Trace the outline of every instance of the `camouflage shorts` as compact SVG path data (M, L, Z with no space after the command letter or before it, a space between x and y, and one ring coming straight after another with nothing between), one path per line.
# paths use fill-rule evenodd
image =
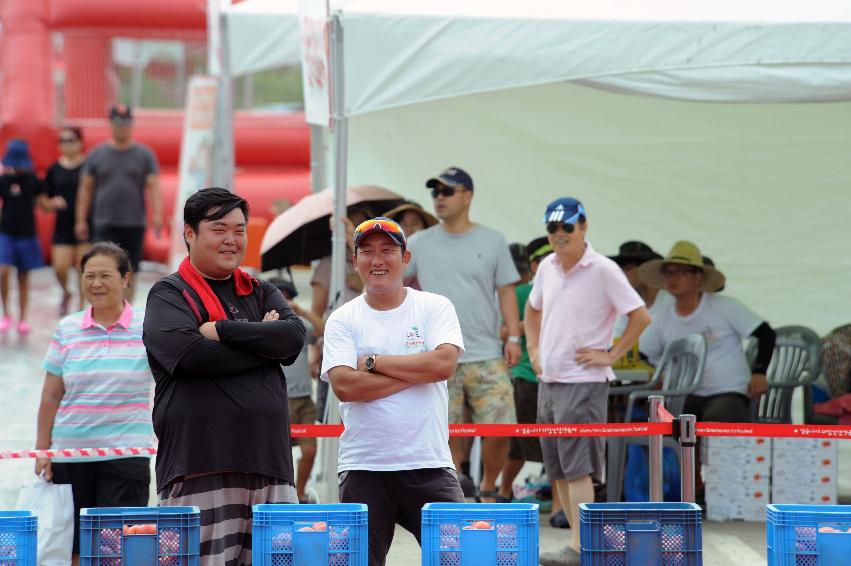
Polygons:
M464 405L469 406L473 423L500 424L516 424L513 388L509 371L505 361L500 358L478 362L459 363L454 375L448 380L449 398L449 423L464 423Z

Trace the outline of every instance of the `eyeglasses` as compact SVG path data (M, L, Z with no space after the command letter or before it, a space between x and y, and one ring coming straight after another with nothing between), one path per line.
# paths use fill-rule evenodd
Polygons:
M573 233L575 229L575 224L571 224L562 222L550 222L546 224L546 229L549 234L553 234L557 232L559 228L563 228L565 232L569 233Z
M58 142L61 144L69 144L74 143L78 141L78 139L74 137L59 137Z
M662 274L663 278L670 278L681 277L687 274L695 274L701 271L697 268L685 267L687 268L681 268L663 269Z
M431 189L431 195L433 199L437 198L441 195L446 197L450 197L454 195L458 191L467 190L463 187L452 187L444 186L442 187L435 187Z

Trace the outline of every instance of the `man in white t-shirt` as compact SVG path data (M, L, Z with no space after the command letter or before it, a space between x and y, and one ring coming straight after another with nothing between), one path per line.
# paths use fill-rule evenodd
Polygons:
M585 208L577 199L566 197L551 202L546 209L544 219L553 253L540 262L525 309L524 322L530 359L540 382L538 394L538 422L548 424L607 423L608 382L615 378L611 366L629 350L650 321L644 302L632 287L617 264L595 251L585 237L588 223ZM567 547L559 552L541 554L540 563L545 566L580 566L579 504L594 502L593 478L602 479L605 446L603 438L561 438L540 438L546 472L557 486L557 492L572 528L571 539ZM628 322L618 345L612 345L614 323L618 315L627 316Z
M733 298L721 296L713 293L724 286L725 279L722 273L704 261L697 246L687 241L678 241L665 258L643 263L638 270L638 278L646 284L657 288L664 287L676 301L655 314L651 324L641 337L638 348L654 366L659 361L666 344L692 331L705 335L708 347L704 371L696 391L686 399L684 410L688 414L695 414L699 420L718 422L746 422L750 420L749 398L758 399L767 389L766 372L773 352L776 335L769 325L758 315ZM754 336L758 342L757 356L751 367L748 362L742 344L743 338Z
M321 379L329 381L340 402L340 413L345 429L339 444L340 501L368 504L369 565L384 565L397 523L420 539L422 506L429 502L464 502L448 443L448 390L446 381L454 374L458 359L464 348L460 325L453 305L446 297L403 287L403 275L411 257L402 228L396 222L382 217L365 221L355 229L353 262L364 283L365 293L333 311L326 324Z

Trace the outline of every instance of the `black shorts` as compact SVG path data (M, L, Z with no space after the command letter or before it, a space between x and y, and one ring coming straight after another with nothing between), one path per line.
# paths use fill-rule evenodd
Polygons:
M368 549L370 566L383 566L392 541L397 523L414 535L419 544L421 540L421 509L428 502L449 502L464 503L464 497L455 470L450 468L427 468L421 469L383 472L360 470L343 471L340 475L339 495L341 503L362 503L368 505Z
M56 484L71 484L74 504L74 554L79 554L80 536L80 510L84 508L103 507L143 507L148 505L150 489L150 458L123 458L112 460L90 462L68 463L54 461L52 465L53 477L52 481Z
M686 399L683 411L684 414L695 414L698 421L715 422L751 422L750 401L746 395L739 393L722 393L714 395L706 396L689 395Z
M514 397L517 420L519 424L533 424L537 422L538 383L529 381L523 379L515 378L513 382L514 390ZM537 462L543 462L540 439L536 437L512 437L510 441L509 459Z
M134 272L138 272L139 266L142 259L143 247L145 231L145 227L126 227L106 225L96 225L94 228L94 242L113 242L121 246L129 255L132 267Z

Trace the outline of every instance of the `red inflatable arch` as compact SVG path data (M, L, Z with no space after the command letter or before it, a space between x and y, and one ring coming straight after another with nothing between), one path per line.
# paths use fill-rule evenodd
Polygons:
M206 3L195 0L149 0L137 4L107 0L32 0L25 2L0 2L0 19L3 23L3 32L0 36L0 142L3 146L10 138L19 137L29 141L37 168L42 171L56 159L57 118L52 74L60 69L66 75L63 93L66 121L83 126L87 148L109 138L106 110L115 100L114 88L105 70L111 62L109 44L113 36L167 38L169 33L204 39L206 32ZM279 200L297 201L310 191L310 135L302 114L236 114L234 121L234 143L237 169L233 188L249 200L253 216L272 221L272 204ZM161 165L161 190L168 227L174 211L183 117L182 111L140 110L136 111L135 137L155 150ZM146 234L145 258L167 263L168 231L159 238ZM39 235L47 254L53 227L53 216L38 212ZM65 32L61 60L55 60L51 46L51 33L55 31Z

